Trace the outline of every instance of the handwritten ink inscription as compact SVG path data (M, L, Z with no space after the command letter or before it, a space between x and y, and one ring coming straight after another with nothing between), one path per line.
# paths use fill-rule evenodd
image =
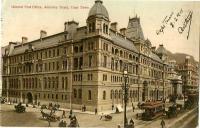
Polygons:
M182 34L187 27L189 23L188 33L187 31L187 40L189 37L190 29L192 18L192 16L193 12L191 11L190 10L186 17L185 19L184 17L183 23L182 22L180 26L180 22L178 25L178 20L179 21L183 20L181 18L184 16L182 16L184 12L183 11L181 8L180 11L176 12L178 13L172 12L171 13L169 16L165 16L164 21L163 19L162 24L158 30L156 30L156 33L157 35L164 34L166 27L170 26L172 28L176 28L176 26L178 26L177 28L177 32L178 30L179 34Z
M183 26L179 27L178 26L178 31L181 35L183 33L189 22L189 28L187 34L187 40L189 38L190 28L192 19L192 15L193 13L194 12L190 11L183 23Z

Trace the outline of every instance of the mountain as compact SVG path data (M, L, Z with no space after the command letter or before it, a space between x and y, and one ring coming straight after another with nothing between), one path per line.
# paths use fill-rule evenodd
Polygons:
M168 51L169 53L168 52L169 58L169 59L173 59L176 60L177 64L184 63L186 56L190 56L190 58L193 62L197 62L194 58L193 56L183 53L174 53L174 54Z

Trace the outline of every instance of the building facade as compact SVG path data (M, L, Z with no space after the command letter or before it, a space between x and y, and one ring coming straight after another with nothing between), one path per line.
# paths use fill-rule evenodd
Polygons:
M183 90L185 93L186 94L190 93L194 93L198 92L199 80L199 66L198 62L195 61L192 57L188 56L186 56L181 62L177 64L176 71L182 76L183 84Z
M94 5L90 10L86 22L86 26L79 27L79 24L75 21L69 21L64 24L64 31L53 35L47 36L47 34L44 30L40 31L40 38L29 42L27 37L22 37L22 42L10 42L8 46L2 48L2 58L3 62L2 79L3 83L2 90L2 95L10 101L15 101L26 103L37 103L46 104L51 102L55 103L59 103L62 107L74 109L80 109L84 104L88 110L93 112L96 107L100 113L100 111L111 110L113 104L114 105L123 104L123 92L122 87L124 82L123 73L125 65L128 69L129 101L129 105L133 102L161 99L165 98L172 94L172 85L169 78L170 68L169 59L167 55L166 50L162 44L157 48L152 46L151 42L144 37L139 17L129 18L128 27L118 30L116 22L111 23L109 19L109 15L101 0L96 0Z

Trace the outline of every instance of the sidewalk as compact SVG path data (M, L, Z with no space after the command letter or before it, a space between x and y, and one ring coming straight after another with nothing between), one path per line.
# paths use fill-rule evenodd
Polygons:
M185 114L174 121L170 122L170 125L169 123L168 127L169 128L173 127L176 123L181 121L185 119L183 118L185 118L197 109L197 107L196 107L191 110L185 113L183 113Z
M189 115L197 109L197 107L193 109L188 111L189 112L182 113L184 114L180 116L180 117L168 119L165 119L165 122L166 128L173 128L173 127L176 123L181 121L183 120ZM148 127L149 128L155 128L160 127L161 118L160 120L158 117L158 119L151 121L135 121L135 126L138 128Z

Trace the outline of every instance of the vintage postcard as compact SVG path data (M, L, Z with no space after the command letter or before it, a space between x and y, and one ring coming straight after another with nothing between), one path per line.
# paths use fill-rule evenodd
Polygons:
M194 128L198 127L199 87L199 74L200 70L199 66L200 28L200 1L163 1L109 0L2 0L1 35L1 73L0 100L1 104L0 111L0 127L92 127L115 128Z

